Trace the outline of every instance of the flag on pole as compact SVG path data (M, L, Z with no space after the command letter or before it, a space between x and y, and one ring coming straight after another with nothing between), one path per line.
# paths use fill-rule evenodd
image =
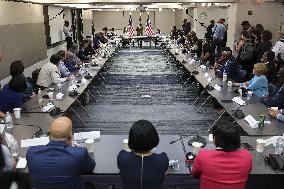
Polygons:
M134 29L131 15L130 14L128 25L127 31L128 33L128 37L131 38L134 36Z
M155 35L154 34L150 19L149 15L148 13L148 18L147 19L145 31L146 35L151 37Z

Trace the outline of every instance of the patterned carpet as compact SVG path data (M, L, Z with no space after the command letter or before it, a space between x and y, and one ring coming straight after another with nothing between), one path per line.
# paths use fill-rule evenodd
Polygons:
M85 107L91 115L89 118L80 107L74 107L80 116L87 124L87 126L82 125L77 118L74 124L74 131L79 131L100 130L102 134L127 134L133 122L140 119L146 119L152 122L161 134L197 134L208 135L207 131L210 126L218 116L210 103L206 104L199 114L195 112L197 108L193 105L191 105L198 96L195 88L190 88L190 84L184 83L187 78L176 64L169 61L167 57L158 49L125 49L120 51L108 61L100 75L93 82L95 88L91 89L95 99Z

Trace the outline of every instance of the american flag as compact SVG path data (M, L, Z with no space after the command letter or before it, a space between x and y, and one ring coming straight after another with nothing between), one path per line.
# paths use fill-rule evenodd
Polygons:
M131 14L129 19L127 31L128 33L128 37L131 38L134 36L134 29Z
M147 20L146 25L145 32L147 36L152 36L150 37L154 36L154 34L153 30L149 16L149 14Z

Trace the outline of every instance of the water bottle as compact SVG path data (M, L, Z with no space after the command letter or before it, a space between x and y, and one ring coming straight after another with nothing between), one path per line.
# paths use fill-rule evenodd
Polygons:
M10 133L13 127L12 118L11 114L8 112L6 112L6 115L5 120L7 132Z
M195 53L194 58L196 61L198 57L197 54L197 53Z
M223 82L226 82L227 80L227 74L224 70L223 75Z
M242 93L242 89L239 89L238 91L240 99L241 97L242 99L243 94Z
M40 88L38 91L37 98L38 96L38 101L39 103L42 102L43 98L42 97L42 92Z
M283 152L283 147L284 141L283 143L283 138L279 137L276 142L275 153L276 154L280 154L280 156Z
M72 73L70 76L71 85L77 84L75 82L75 77Z
M13 140L11 145L10 148L12 157L17 158L19 154L18 151L18 143L14 136L12 136Z
M231 93L232 91L232 81L228 81L227 86L228 86L227 90L228 89L227 91Z
M206 64L206 71L208 71L210 66L210 61L207 61Z

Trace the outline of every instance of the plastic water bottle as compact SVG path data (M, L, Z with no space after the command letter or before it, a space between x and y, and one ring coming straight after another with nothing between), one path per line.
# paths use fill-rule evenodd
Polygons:
M280 137L279 137L276 142L275 153L276 154L280 154L280 156L283 152L283 145L284 143L282 138Z
M196 61L198 57L197 54L197 53L195 53L194 58Z
M242 99L243 94L242 93L242 89L239 89L238 91L240 99L241 97Z
M39 103L42 102L43 98L42 97L42 92L40 88L38 91L37 98L38 96L38 101Z
M208 71L210 66L210 61L207 61L206 64L206 71Z
M75 83L75 77L72 73L70 76L71 85L74 85Z
M232 81L228 81L227 83L228 89L227 87L228 90L227 91L231 93L232 91Z
M10 133L12 128L13 128L12 116L11 115L9 112L6 112L6 115L5 120L7 132Z
M18 157L19 153L18 152L18 143L14 136L12 136L13 140L11 146L10 147L11 153L14 158Z
M223 82L226 82L227 80L227 74L224 70L223 75Z

